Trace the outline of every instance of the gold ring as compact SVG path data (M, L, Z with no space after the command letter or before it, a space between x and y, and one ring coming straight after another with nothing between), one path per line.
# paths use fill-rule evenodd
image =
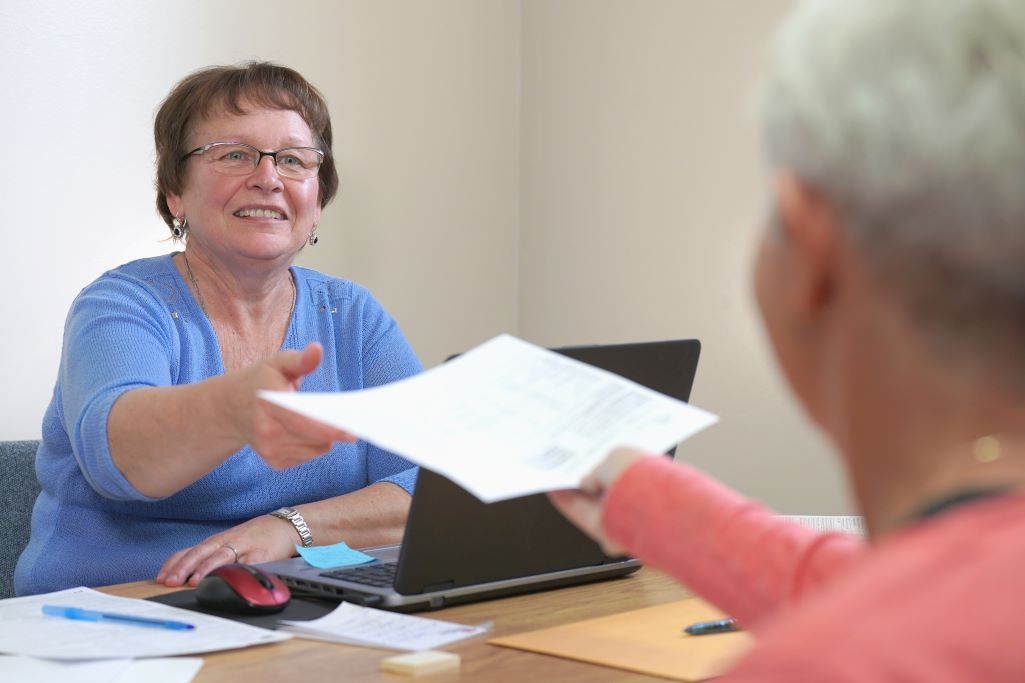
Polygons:
M239 559L239 554L237 550L233 546L229 544L225 544L221 546L229 550L233 553L234 557L234 562L238 563Z

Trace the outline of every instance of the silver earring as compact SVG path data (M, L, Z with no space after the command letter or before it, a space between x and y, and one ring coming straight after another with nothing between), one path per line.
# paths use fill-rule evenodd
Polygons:
M309 236L307 241L310 246L315 246L319 241L319 237L316 232L316 227L315 225Z
M180 219L175 217L172 222L172 236L175 241L180 241L183 237L187 228L187 218Z

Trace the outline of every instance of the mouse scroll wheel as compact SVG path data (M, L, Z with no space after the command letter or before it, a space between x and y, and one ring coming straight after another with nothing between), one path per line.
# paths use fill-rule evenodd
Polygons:
M267 576L251 567L246 566L246 570L253 575L264 588L270 589L274 588L273 584Z

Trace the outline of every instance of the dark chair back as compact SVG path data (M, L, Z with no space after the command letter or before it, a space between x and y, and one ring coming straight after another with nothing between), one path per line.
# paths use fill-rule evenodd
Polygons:
M32 508L41 489L35 473L35 457L40 441L0 441L0 507L6 518L0 524L0 599L14 596L13 575L19 556L29 542Z

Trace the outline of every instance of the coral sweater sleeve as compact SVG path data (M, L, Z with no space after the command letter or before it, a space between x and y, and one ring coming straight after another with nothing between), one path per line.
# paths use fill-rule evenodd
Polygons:
M840 533L820 533L786 520L695 469L660 457L648 457L635 462L621 475L607 494L602 520L606 535L645 563L667 573L748 626L756 626L778 608L801 598L859 559L868 547L860 538Z

